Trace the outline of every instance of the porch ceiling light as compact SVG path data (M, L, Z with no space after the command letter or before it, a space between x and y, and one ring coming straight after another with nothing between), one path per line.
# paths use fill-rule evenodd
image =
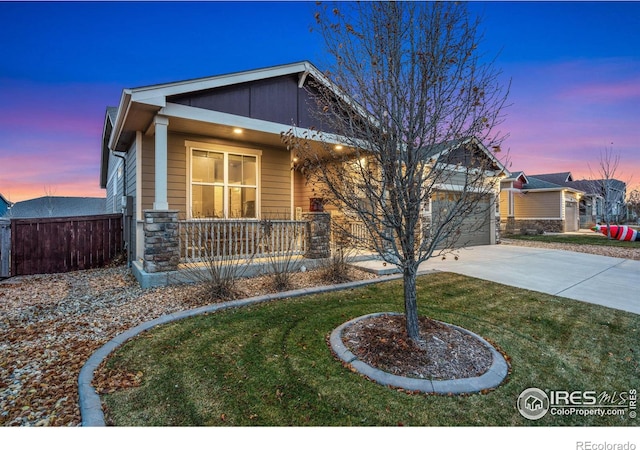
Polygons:
M243 132L244 131L240 128L234 128L233 131L234 134L242 134Z
M335 145L334 149L338 151L342 150L343 148L343 146L339 144L337 145Z

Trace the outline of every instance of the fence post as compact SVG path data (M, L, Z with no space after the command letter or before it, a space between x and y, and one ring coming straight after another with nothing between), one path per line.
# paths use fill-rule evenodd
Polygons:
M303 214L303 219L308 221L308 245L305 257L311 259L318 259L327 258L331 255L330 246L331 224L331 217L329 213L325 212L307 212Z
M11 275L10 270L10 261L11 239L11 231L10 220L0 219L0 277L8 277Z

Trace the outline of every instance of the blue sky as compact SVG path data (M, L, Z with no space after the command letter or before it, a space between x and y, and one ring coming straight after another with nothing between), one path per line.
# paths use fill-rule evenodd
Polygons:
M195 78L304 60L315 62L322 70L323 50L318 34L312 32L314 2L205 2L183 3L157 2L38 2L0 2L0 192L13 201L40 196L48 192L58 195L105 195L98 187L100 144L105 107L118 104L122 88ZM621 155L621 180L640 183L640 2L471 2L470 10L483 16L484 43L481 49L489 55L497 55L496 64L512 83L507 118L501 128L510 135L504 146L510 150L511 169L531 173L571 171L578 177L589 177L589 165L595 170L600 152L608 145Z

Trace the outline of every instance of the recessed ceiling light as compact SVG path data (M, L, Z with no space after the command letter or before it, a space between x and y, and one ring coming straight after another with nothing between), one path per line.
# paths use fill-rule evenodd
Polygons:
M233 131L234 134L242 134L243 132L244 131L240 128L234 128Z
M343 149L343 146L338 144L339 145L337 145L334 147L336 151L337 149L338 151Z

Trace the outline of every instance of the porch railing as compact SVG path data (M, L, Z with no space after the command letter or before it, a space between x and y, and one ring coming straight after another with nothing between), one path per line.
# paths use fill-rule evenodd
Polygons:
M219 220L188 220L179 222L179 236L180 256L182 262L201 262L214 259L233 257L243 259L304 254L307 249L307 221L271 220Z
M352 241L352 245L357 248L371 250L375 248L374 244L368 231L366 225L359 221L352 221L348 223L348 224L351 237Z

